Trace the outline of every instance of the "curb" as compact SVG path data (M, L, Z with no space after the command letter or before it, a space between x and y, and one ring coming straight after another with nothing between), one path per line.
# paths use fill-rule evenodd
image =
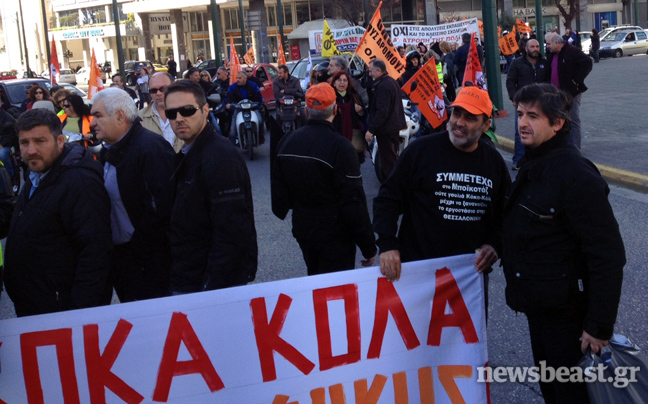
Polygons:
M597 163L594 163L599 170L602 176L609 182L637 190L648 194L648 175L641 174L624 170L609 166ZM497 147L498 147L510 153L514 153L514 141L498 135L497 137L498 141Z

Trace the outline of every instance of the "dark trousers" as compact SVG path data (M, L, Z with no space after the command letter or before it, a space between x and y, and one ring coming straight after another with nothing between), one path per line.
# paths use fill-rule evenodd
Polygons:
M584 315L560 315L527 315L530 333L531 343L535 365L539 367L539 361L546 361L546 367L551 367L555 370L559 367L575 367L583 356L580 347L581 343L578 339L582 336ZM544 399L547 404L588 404L589 400L585 383L560 383L555 380L550 383L539 382Z
M399 140L399 132L377 135L376 137L378 145L378 151L380 158L380 163L383 176L383 180L387 179L395 165L398 158Z
M328 242L316 242L301 240L297 240L300 246L307 267L308 275L314 275L341 271L355 268L355 263L356 245L351 241L347 240Z
M136 257L131 242L114 247L113 260L113 286L121 303L167 296L169 295L169 279L170 257L149 257L150 261L144 265L140 264L141 260Z

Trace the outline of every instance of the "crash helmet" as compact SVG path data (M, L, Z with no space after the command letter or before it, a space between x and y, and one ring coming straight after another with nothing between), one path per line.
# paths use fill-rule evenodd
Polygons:
M315 77L317 81L321 83L326 81L331 77L328 72L329 62L330 61L324 61L315 66L314 70L315 72Z

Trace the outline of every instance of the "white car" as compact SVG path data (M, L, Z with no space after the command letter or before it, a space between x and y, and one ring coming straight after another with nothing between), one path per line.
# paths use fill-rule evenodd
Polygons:
M89 67L82 67L76 74L76 82L79 83L87 85L89 81L90 69Z
M85 104L90 104L92 103L88 101L87 97L87 93L72 85L68 83L61 83L60 86L61 86L65 89L69 90L72 93L81 96Z
M76 76L73 70L69 69L61 69L60 71L60 75L58 81L60 83L67 83L75 85L77 84L77 81Z

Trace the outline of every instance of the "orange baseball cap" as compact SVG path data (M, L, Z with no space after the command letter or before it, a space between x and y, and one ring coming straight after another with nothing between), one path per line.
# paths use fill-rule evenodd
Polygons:
M327 83L321 83L310 87L305 96L306 100L306 104L309 108L319 110L324 110L326 109L336 102L336 95L335 91L331 85Z
M486 114L489 118L491 115L493 110L493 106L487 91L478 88L474 86L469 86L461 89L451 107L460 107L474 115Z

